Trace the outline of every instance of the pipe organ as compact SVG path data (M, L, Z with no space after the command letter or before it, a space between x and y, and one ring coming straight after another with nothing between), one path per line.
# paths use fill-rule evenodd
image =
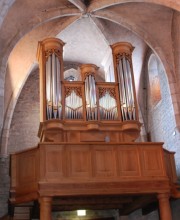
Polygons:
M83 117L83 103L82 90L82 86L79 86L73 87L71 83L66 83L65 85L64 83L65 100L65 119L82 119Z
M63 66L63 48L64 44L61 40L54 38L49 38L39 43L37 56L40 66L40 76L41 118L42 126L46 124L61 124L62 139L66 141L68 135L65 135L67 129L72 130L77 130L77 122L81 122L81 126L80 130L96 130L105 134L105 130L111 126L112 132L115 128L119 136L116 141L122 141L125 133L131 136L133 132L139 135L140 125L138 121L137 107L134 84L132 62L131 57L133 49L132 45L128 43L117 43L111 46L114 66L114 74L115 82L96 82L96 75L98 71L98 67L93 64L84 64L80 66L82 81L68 81L64 79ZM119 122L119 127L120 131L117 131L117 125ZM71 128L67 127L71 122ZM123 134L120 135L121 131Z
M62 52L64 43L60 39L49 38L39 43L37 56L39 61L40 73L40 99L41 121L38 134L40 141L37 147L24 150L11 155L11 179L10 200L13 205L34 201L39 201L40 207L40 220L51 220L51 212L53 208L60 210L68 210L77 209L90 207L94 209L110 209L108 208L119 209L122 214L127 214L137 209L150 205L158 200L162 220L171 220L169 198L180 198L179 186L177 180L174 157L174 152L163 151L162 143L138 142L133 143L139 135L141 125L138 120L136 97L135 93L131 55L133 48L130 43L117 43L111 46L113 57L115 82L96 82L96 76L98 69L94 64L85 64L81 66L82 81L70 81L64 80Z
M118 84L120 99L121 111L122 119L123 121L128 120L136 120L137 118L137 106L135 94L135 88L133 76L132 60L132 56L131 55L134 48L133 48L131 44L124 42L122 43L117 43L113 45L112 44L113 56L115 73Z
M62 58L63 47L64 43L61 40L52 38L48 38L41 42L38 47L38 53L37 51L40 68L40 88L41 94L40 103L41 117L41 121L53 119L62 119L62 90L63 68L63 56Z
M89 120L97 120L98 118L97 103L96 90L95 75L98 68L95 65L91 64L84 64L86 65L82 65L81 68L82 79L84 80L85 84L85 92L86 110L86 119Z

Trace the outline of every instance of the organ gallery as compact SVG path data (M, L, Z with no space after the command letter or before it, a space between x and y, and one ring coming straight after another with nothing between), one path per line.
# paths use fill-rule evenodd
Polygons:
M120 215L126 215L129 207L140 208L145 204L147 205L156 200L159 204L160 215L162 220L172 220L169 199L180 197L176 184L177 180L174 159L174 153L163 149L163 143L143 142L135 142L139 136L141 124L139 120L132 61L133 46L127 42L121 42L111 45L113 61L113 71L108 74L115 74L109 80L101 82L96 80L98 66L87 63L79 66L81 81L69 81L64 79L63 50L64 43L56 38L49 38L38 43L37 58L39 63L40 79L40 123L38 135L40 139L38 146L11 155L11 204L14 205L38 200L41 220L52 220L51 213L55 206L60 211L84 209L107 209L111 208L119 210Z

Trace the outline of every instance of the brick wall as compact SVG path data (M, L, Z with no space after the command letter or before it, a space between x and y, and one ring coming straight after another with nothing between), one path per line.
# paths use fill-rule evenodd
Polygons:
M39 125L39 75L38 70L36 70L30 75L22 90L16 105L13 116L10 128L10 132L8 146L8 152L12 152L17 151L35 146L38 142L39 140L37 136Z
M168 80L164 69L160 61L156 58L157 62L158 74L160 86L161 98L158 103L152 104L153 99L149 95L153 93L150 90L150 81L149 83L150 78L148 75L148 64L149 58L152 53L151 51L148 51L144 66L142 72L140 83L140 87L138 97L139 104L141 109L144 126L147 133L150 133L151 140L156 142L160 141L164 142L164 148L175 152L176 167L178 176L180 179L180 135L176 126L173 104L172 103L173 101L171 97ZM131 215L132 219L158 220L158 212L153 212L147 216L142 216L139 209L139 211L135 212ZM173 220L180 219L180 199L175 201L171 201L172 212Z
M0 158L0 217L5 216L3 215L7 214L8 205L9 191L9 184L10 186L9 177L9 159L8 157L6 158Z
M176 152L175 156L177 169L178 176L180 176L180 150L178 146L180 146L180 135L177 129L176 128L176 124L174 114L174 110L173 108L171 96L165 71L159 60L157 58L157 66L160 85L161 97L161 99L156 105L152 105L152 97L148 96L148 120L147 118L148 126L147 125L149 134L150 132L151 137L151 141L155 141L156 142L160 141L164 142L164 148L165 148L171 151L175 151ZM150 91L150 87L148 84L147 88L148 90L148 94L152 94Z

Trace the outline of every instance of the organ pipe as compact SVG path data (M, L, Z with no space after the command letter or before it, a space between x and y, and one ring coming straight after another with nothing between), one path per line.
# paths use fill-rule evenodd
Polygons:
M121 42L123 43L117 43L111 46L113 54L114 67L116 82L118 82L119 94L121 106L121 113L122 119L123 121L132 120L138 120L137 105L135 90L134 80L132 62L132 52L134 48L133 48L131 44L126 42Z
M105 82L104 85L96 83L95 79L98 68L95 64L85 64L81 65L82 80L84 81L84 85L73 82L68 84L62 83L64 78L63 67L63 60L62 56L64 43L60 40L55 38L49 38L39 42L37 55L40 69L40 103L41 121L44 121L54 119L84 119L85 113L86 113L86 121L103 120L120 120L120 111L122 121L133 120L138 120L137 107L132 62L132 54L133 48L131 44L123 42L124 43L117 43L111 46L113 56L115 83L109 82ZM109 72L112 72L112 68Z
M41 109L40 121L43 121L53 119L62 119L62 91L63 69L63 60L62 55L64 43L60 40L56 38L49 38L39 42L38 46L37 57L39 62L40 76L40 111Z
M96 72L98 68L96 65L92 64L85 64L81 66L81 72L83 81L84 79L85 85L85 91L86 109L86 119L89 120L96 120L98 119L97 102L96 92L95 77Z
M68 119L82 119L83 117L83 110L82 97L81 97L77 94L76 94L77 92L75 87L74 89L72 89L70 93L69 93L65 99L65 118Z
M111 96L111 94L109 92L107 88L103 96L99 98L99 103L100 119L103 120L118 120L118 115L117 104L115 98Z

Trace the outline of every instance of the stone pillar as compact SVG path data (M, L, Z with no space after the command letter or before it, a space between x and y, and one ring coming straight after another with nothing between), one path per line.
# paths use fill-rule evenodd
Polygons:
M51 218L52 212L51 214L52 199L51 197L42 197L39 199L40 207L40 220L49 220L53 219Z
M171 209L169 201L169 194L167 193L161 193L163 194L158 194L159 205L159 209L160 215L161 220L172 220Z
M180 93L180 86L179 88L180 80L180 42L180 12L176 11L175 10L173 14L172 25L172 43L173 45L174 59L175 70L176 82L170 87L174 87L173 90L175 89L174 93L172 94L172 98L174 109L176 121L177 126L176 130L180 132L180 101L178 97L179 97Z

